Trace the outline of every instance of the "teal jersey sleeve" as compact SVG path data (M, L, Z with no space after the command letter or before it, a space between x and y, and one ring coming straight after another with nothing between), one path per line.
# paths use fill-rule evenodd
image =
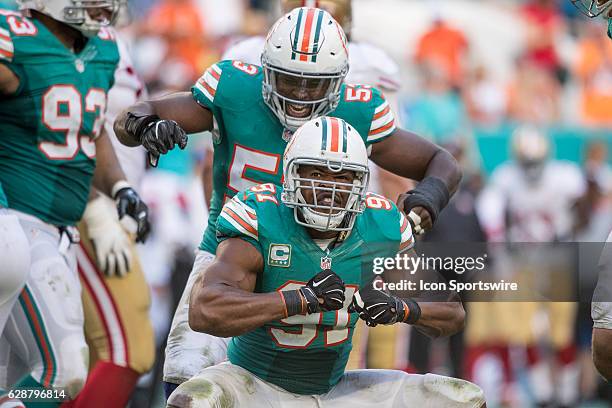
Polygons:
M400 234L399 253L410 250L414 247L414 238L412 233L412 229L407 217L402 211L397 210L399 214L399 224Z
M329 115L344 119L356 129L362 137L368 147L374 143L380 142L391 135L396 130L396 123L394 114L388 102L380 90L366 85L356 85L344 84L341 90L341 100L335 111Z
M237 112L247 111L258 99L250 96L261 94L261 83L262 69L258 66L247 64L240 61L224 60L210 66L191 88L192 95L196 102L212 112L216 122L217 136L222 138L226 130L223 113L228 111ZM220 142L218 138L214 142Z
M23 88L25 74L20 65L15 63L16 57L16 48L13 37L16 24L23 24L23 27L30 27L31 32L33 26L29 19L21 18L19 12L4 9L0 9L0 62L6 66L16 75L19 80L20 84L14 94L19 94ZM12 30L9 24L9 21L14 25Z
M414 247L414 239L411 226L407 216L401 211L396 206L392 201L379 194L368 192L366 196L366 210L363 216L359 218L358 224L370 242L382 243L381 248L381 252L385 252L389 256L406 251Z
M217 219L216 235L219 243L230 238L240 238L250 243L261 251L261 247L259 241L259 230L257 210L255 193L251 191L244 191L238 193L224 205Z
M218 106L214 103L216 98L218 102L217 91L222 89L220 85L223 73L223 68L227 68L223 61L210 66L191 88L192 95L198 104L210 110L215 116L219 114Z
M608 29L607 33L609 38L612 39L612 18L609 18L608 21Z

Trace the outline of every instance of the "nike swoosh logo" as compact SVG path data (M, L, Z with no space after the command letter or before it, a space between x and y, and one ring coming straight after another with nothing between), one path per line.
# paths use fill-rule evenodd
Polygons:
M313 286L316 287L317 287L322 283L326 281L328 279L332 277L332 275L329 275L327 276L322 280L318 282L313 282Z

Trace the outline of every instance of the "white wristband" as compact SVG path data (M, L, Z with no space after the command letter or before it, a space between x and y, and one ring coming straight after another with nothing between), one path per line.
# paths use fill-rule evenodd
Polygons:
M113 186L111 190L111 195L114 199L118 191L125 188L131 188L131 185L125 180L118 180Z

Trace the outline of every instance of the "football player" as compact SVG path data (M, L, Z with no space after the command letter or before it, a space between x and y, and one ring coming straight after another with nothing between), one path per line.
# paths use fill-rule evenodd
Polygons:
M296 9L279 19L268 34L262 58L262 67L238 61L222 61L211 66L192 88L192 93L179 93L130 107L120 115L115 123L116 134L123 143L131 146L142 145L154 156L164 154L176 145L182 148L187 144L187 133L214 129L214 186L208 226L187 285L174 318L167 345L164 377L166 382L176 384L183 382L205 367L224 360L227 341L191 331L187 321L189 292L197 275L213 260L217 243L215 235L217 218L224 202L237 192L262 182L280 183L282 176L281 156L294 130L311 119L328 114L345 119L363 136L372 160L386 169L402 176L423 181L405 197L404 210L425 228L431 225L454 191L460 178L460 171L454 158L443 149L417 136L396 127L393 112L379 90L367 86L342 84L348 70L347 42L341 27L325 10L307 7Z
M101 194L88 203L82 221L79 225L81 240L76 250L79 278L84 289L82 293L85 321L85 335L90 351L90 370L86 385L72 404L76 407L122 407L126 406L139 377L152 367L155 357L154 335L149 315L150 300L148 287L138 257L134 236L120 223L114 203L109 197ZM131 185L138 187L145 170L146 162L144 149L129 148L119 143L114 134L112 124L120 111L146 96L146 90L134 69L125 42L112 31L117 43L120 59L115 74L113 87L108 92L107 110L104 124L122 169Z
M601 16L608 20L608 29L607 34L612 40L612 0L571 0L574 5L585 15L590 18Z
M90 184L116 201L119 218L127 215L137 221L137 238L144 239L148 231L147 208L125 178L103 126L108 91L113 84L119 53L113 34L104 27L112 22L119 8L118 0L55 0L45 1L23 0L18 2L21 12L0 10L0 91L3 95L0 105L0 179L8 200L9 212L17 217L28 239L31 262L30 275L15 307L4 333L13 351L27 366L29 373L15 387L63 389L66 397L74 398L83 386L88 371L88 350L83 333L83 311L73 243L78 241L75 225L83 214L88 198L97 196L95 189L90 192Z
M411 228L406 216L390 201L379 195L368 193L368 153L364 142L356 130L341 118L321 117L305 124L296 131L283 156L284 182L282 187L268 183L239 192L225 204L218 219L217 234L219 242L216 259L194 286L190 302L189 321L192 328L216 336L232 336L228 349L229 361L206 369L177 388L168 400L168 407L215 407L229 401L232 407L305 407L309 406L334 407L377 405L388 407L420 406L479 407L485 403L479 387L466 381L433 375L414 375L392 370L358 370L345 372L354 324L360 317L370 325L404 323L413 325L435 335L449 335L463 326L464 313L460 301L420 303L411 298L402 298L376 289L371 269L375 257L393 257L399 253L414 254Z
M607 239L599 264L600 269L598 283L593 298L591 313L594 324L593 325L592 347L593 351L593 360L597 369L608 381L612 381L612 230Z
M282 12L287 13L296 8L305 6L321 8L329 12L335 20L339 22L343 29L348 40L349 70L345 80L346 84L361 84L375 87L384 92L385 97L389 103L393 111L396 115L399 109L397 97L401 82L399 66L383 50L367 42L355 41L351 40L352 18L352 0L281 0ZM227 50L222 57L223 60L237 60L254 65L260 65L265 42L265 36L255 36L237 43ZM408 180L390 173L383 169L373 166L373 182L385 196L395 199L410 187ZM396 116L396 122L399 123L399 117Z
M513 132L511 147L514 160L502 164L495 169L480 196L477 205L478 214L490 242L529 243L540 243L535 245L519 247L521 256L504 262L504 267L512 268L510 273L517 274L521 272L547 279L552 279L553 274L562 275L571 262L566 257L567 251L551 254L551 246L544 247L544 243L563 242L571 239L575 220L573 208L586 190L586 182L580 168L574 163L551 159L551 144L546 134L535 126L521 126ZM474 333L479 330L484 339L473 340L480 345L488 343L491 339L504 338L509 344L523 348L528 356L530 384L537 404L545 404L556 398L561 405L570 406L576 404L577 394L575 355L573 328L576 310L575 302L537 302L533 301L480 305L476 302L470 306L470 313L476 315L478 307L504 322L498 331L480 325L487 317L471 319L466 331L467 338L475 338ZM532 327L523 322L532 321L537 314L548 316L550 325L550 340L559 366L555 372L555 385L546 370L546 363L540 355L537 343L538 338Z
M8 204L6 196L0 183L0 258L2 261L0 267L1 284L0 287L0 335L2 334L5 324L18 297L25 284L30 266L29 244L22 228L16 215L11 213L7 210Z

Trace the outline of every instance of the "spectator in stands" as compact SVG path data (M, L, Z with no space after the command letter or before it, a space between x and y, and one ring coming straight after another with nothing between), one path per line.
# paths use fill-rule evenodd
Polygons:
M525 55L526 60L547 71L551 72L560 83L564 83L567 76L566 70L562 65L555 46L556 42L566 30L565 20L559 10L555 0L528 0L520 9L521 19L527 23L527 41Z
M508 90L508 117L514 121L542 125L549 125L557 122L560 118L560 87L552 72L543 68L531 59L524 56L517 59L515 77Z
M446 69L437 64L432 59L422 65L423 89L419 93L417 98L404 104L405 123L409 123L411 130L430 138L439 144L464 135L467 127L465 109L463 102L459 94L453 91L453 83Z
M463 94L463 98L465 102L467 111L471 120L475 125L486 126L496 126L502 123L507 112L508 96L502 84L491 78L485 65L478 65L471 73Z
M464 34L459 30L453 27L440 17L436 17L430 29L418 40L415 58L416 62L420 65L431 66L435 66L439 69L444 70L454 87L460 88L463 83L463 78L465 71L466 58L469 47L468 41Z
M580 102L581 122L586 125L597 126L612 126L612 41L602 34L601 21L589 21L585 26L585 34L578 44L578 54L575 72L581 88L581 98Z
M164 74L159 74L160 78L170 84L170 88L181 88L183 84L178 82L185 82L185 89L187 84L191 84L204 69L217 57L207 39L204 23L198 4L195 0L162 0L151 8L147 16L139 27L139 34L158 38L162 40L165 47L165 53L162 63L159 68L159 73L177 73L171 78L163 78ZM173 77L181 77L180 81Z

